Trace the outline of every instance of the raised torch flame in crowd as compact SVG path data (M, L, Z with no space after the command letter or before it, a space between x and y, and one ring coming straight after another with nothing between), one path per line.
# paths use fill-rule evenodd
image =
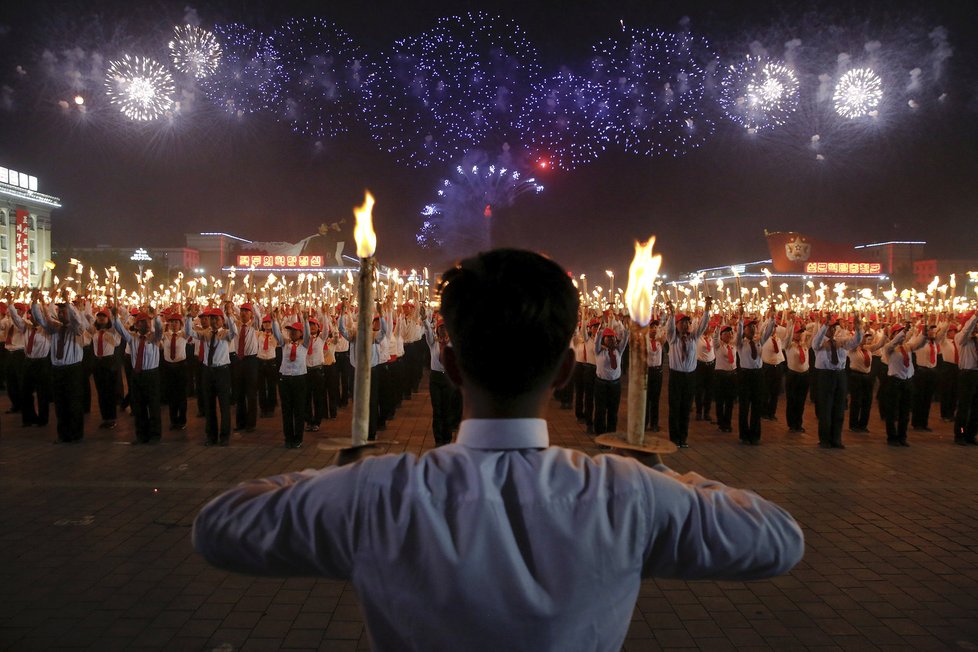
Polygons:
M371 353L373 344L372 323L374 308L374 279L376 268L375 252L377 243L377 238L372 226L372 210L375 200L368 190L362 205L354 209L355 221L354 237L360 262L360 270L358 286L358 298L359 312L357 324L357 337L355 342L357 366L355 378L352 426L352 446L362 446L366 444L368 435L370 404Z
M645 438L644 429L646 416L647 368L648 327L651 320L653 303L655 294L655 283L662 260L660 255L651 255L655 239L653 235L646 243L635 242L635 254L629 268L629 276L625 296L625 302L631 319L627 429L628 444L642 446Z

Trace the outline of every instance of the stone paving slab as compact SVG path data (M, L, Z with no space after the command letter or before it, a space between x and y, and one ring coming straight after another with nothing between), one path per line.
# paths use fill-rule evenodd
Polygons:
M297 451L283 448L278 419L261 419L257 433L233 436L230 448L204 448L201 421L192 419L187 431L166 432L160 446L131 446L131 417L122 417L115 431L97 430L97 418L87 417L85 442L74 446L52 445L55 427L22 429L17 414L0 416L0 650L90 649L95 650L366 650L370 647L353 589L349 583L307 578L273 579L233 575L210 568L192 551L189 537L192 520L204 502L239 480L329 464L335 453L317 449L315 440L349 433L349 409L317 433L307 433L305 446ZM624 648L630 651L669 649L886 650L978 650L978 447L954 447L950 425L932 419L933 433L911 433L911 449L886 447L882 424L874 418L868 435L845 433L846 450L817 449L816 424L809 404L806 417L807 435L788 434L783 422L764 422L762 447L739 446L735 435L719 433L711 423L692 421L689 448L668 457L667 463L678 471L695 470L708 477L755 490L785 506L802 524L808 542L805 558L789 575L766 581L745 583L644 581ZM424 391L405 404L380 438L391 451L425 452L432 444L429 398ZM551 442L598 453L573 415L551 406Z

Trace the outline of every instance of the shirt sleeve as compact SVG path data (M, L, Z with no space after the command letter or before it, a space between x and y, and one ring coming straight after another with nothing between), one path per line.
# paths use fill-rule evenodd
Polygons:
M229 571L272 576L299 575L318 575L338 579L348 579L352 573L356 527L355 518L357 492L363 463L317 471L310 470L246 482L214 499L204 507L195 520L192 535L194 547L210 564Z
M797 523L788 512L752 492L733 488L690 472L681 476L661 465L645 474L653 508L653 525L642 576L664 578L734 580L761 579L788 572L804 555L804 536Z

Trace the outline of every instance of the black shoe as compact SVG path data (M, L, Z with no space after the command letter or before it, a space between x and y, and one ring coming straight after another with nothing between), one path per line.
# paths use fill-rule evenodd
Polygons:
M832 448L832 445L828 443L824 442L819 442L818 445L819 448L828 449Z
M209 447L217 445L217 441L211 439L207 439L206 441L205 439L204 445L205 447Z
M685 449L689 448L689 445L685 442L684 442L677 444L677 447L681 449Z
M966 439L964 440L966 445L969 445L978 446L978 439L974 438L969 438L971 439Z
M898 442L899 446L906 447L910 447L910 444L905 440L901 440Z
M900 446L900 443L896 440L887 440L887 445L897 447L895 446Z
M298 442L293 442L293 444L292 448L294 449L298 449L302 447L302 442L300 441L296 441Z
M844 444L840 443L834 443L833 445L832 443L832 448L839 449L845 449L846 447Z
M660 426L657 424L656 424L652 426L652 432L660 432Z
M751 440L750 443L751 446L757 446L761 445L761 444L760 440Z
M589 434L594 434L594 430L593 426L589 425L586 428L586 433Z
M966 446L969 444L966 440L962 439L958 439L956 438L954 441L955 445Z

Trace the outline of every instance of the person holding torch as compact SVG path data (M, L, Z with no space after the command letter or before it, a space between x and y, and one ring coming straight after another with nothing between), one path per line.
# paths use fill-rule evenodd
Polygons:
M751 492L735 489L692 473L682 476L661 465L651 468L638 459L612 455L589 456L583 452L550 445L546 415L552 391L570 380L575 358L568 345L577 320L578 297L564 269L551 260L527 251L494 250L460 262L442 277L441 307L451 345L441 351L446 373L463 393L464 415L456 442L418 455L411 453L367 457L353 464L288 474L240 484L207 504L194 522L193 545L208 562L229 571L278 576L320 576L353 581L374 649L548 650L621 649L643 577L745 581L773 576L790 570L804 555L802 530L787 511ZM532 344L516 351L519 373L512 372L514 359L485 344L497 340L500 323L534 334Z

